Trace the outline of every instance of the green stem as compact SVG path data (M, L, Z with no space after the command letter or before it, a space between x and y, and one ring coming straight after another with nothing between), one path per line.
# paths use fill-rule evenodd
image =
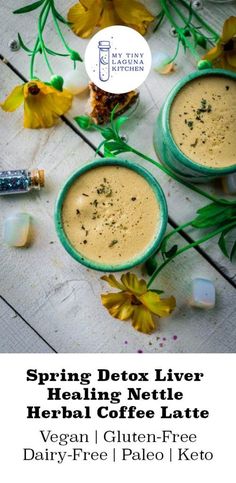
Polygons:
M180 46L180 40L178 37L178 40L175 54L174 55L170 60L169 63L170 63L174 62L178 55Z
M52 0L52 12L53 20L55 27L56 30L66 50L67 50L71 55L72 51L69 46L65 40L63 35L59 26L59 24L56 17L55 12L54 0Z
M201 24L205 29L213 35L215 40L218 41L220 37L218 33L210 26L208 24L195 10L193 10L193 14L195 17ZM189 10L189 3L188 3L184 0L179 0L182 5Z
M51 8L51 2L52 1L48 0L46 4L45 15L43 19L43 12L42 10L39 16L38 25L39 38L40 44L45 61L51 74L52 76L53 74L53 70L48 59L47 53L44 42L42 33L43 33L44 26L46 22L49 12ZM44 24L43 22L44 20Z
M193 25L192 24L189 16L189 19L186 19L186 18L180 9L179 9L174 0L169 0L170 2L170 3L178 15L182 20L185 24L185 28L187 27L190 31L196 43L197 36L196 33L196 27ZM209 38L201 32L201 35L206 39L204 40L209 41ZM192 12L193 14L193 9Z
M170 3L172 7L176 12L178 15L183 21L185 25L185 27L189 26L189 22L181 11L173 0L169 0Z
M162 8L165 13L166 17L170 23L175 29L180 39L184 42L185 46L189 49L193 56L198 60L200 60L200 56L195 49L191 43L183 33L183 29L178 26L170 12L170 11L167 5L167 1L165 0L160 0L160 3Z
M34 49L31 57L30 68L30 78L31 80L34 76L34 67L35 57L38 51L38 49L40 41L39 36L38 36L36 41ZM48 7L48 0L46 0L43 7L41 13L43 17L44 14L44 18L42 20L42 30L44 29L48 16L50 8L49 10Z
M162 10L158 16L157 15L158 20L157 25L155 27L154 32L158 31L157 30L160 26L164 18L165 14Z
M190 226L191 226L195 219L194 219L190 221L185 223L186 224L183 224L174 229L163 238L162 243L163 245L163 243L168 241L175 233L177 233L182 230Z
M236 225L235 221L223 227L221 225L221 227L200 239L195 242L192 243L185 246L176 252L174 256L168 259L156 269L154 273L151 277L147 285L149 287L151 286L157 276L165 266L166 266L175 258L179 255L194 247L198 246L203 243L216 236L224 230L226 229L235 227Z
M185 180L180 180L173 172L168 170L166 167L155 161L151 158L140 152L130 146L129 147L131 152L132 152L140 157L156 166L166 174L174 179L181 184L201 195L210 200L213 202L218 202L217 198L214 198L216 197L210 195L204 191L189 183L184 181Z

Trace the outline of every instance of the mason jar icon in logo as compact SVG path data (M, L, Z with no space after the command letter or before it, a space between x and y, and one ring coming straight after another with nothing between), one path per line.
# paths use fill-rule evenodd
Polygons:
M99 51L99 79L103 82L105 82L109 80L110 76L110 50L111 46L109 41L99 41L98 45Z

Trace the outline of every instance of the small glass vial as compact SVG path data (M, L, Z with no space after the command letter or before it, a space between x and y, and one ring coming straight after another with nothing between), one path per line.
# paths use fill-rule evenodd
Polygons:
M36 169L31 171L24 169L18 170L0 171L0 195L8 195L26 193L36 189L36 190L40 190L44 185L45 179L44 170L40 169Z
M99 53L99 79L103 82L105 82L109 80L110 76L110 50L111 46L109 41L101 41L98 43Z

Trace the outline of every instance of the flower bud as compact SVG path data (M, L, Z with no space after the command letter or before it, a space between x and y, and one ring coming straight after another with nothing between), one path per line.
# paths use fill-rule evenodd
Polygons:
M75 51L71 51L71 52L70 56L71 60L76 61L81 61L82 63L82 59L79 54L79 53Z
M198 45L205 49L207 48L207 41L205 37L200 34L198 34L196 35L196 39L197 45Z
M79 116L75 118L75 120L79 126L80 127L83 129L88 130L92 127L93 123L93 122L89 116Z
M64 90L63 89L64 80L61 76L57 75L52 75L54 76L51 76L50 84L56 89L60 91Z
M210 61L206 60L200 60L198 63L198 69L201 70L212 68L212 63Z

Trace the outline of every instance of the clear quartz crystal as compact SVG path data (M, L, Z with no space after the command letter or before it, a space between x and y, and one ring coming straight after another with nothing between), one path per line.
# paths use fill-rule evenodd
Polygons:
M20 212L11 215L5 219L3 227L3 239L6 244L12 247L22 247L26 245L28 241L29 237L30 223L30 216L26 213L20 213Z
M190 300L190 304L191 306L200 308L205 309L210 309L214 308L216 299L216 296L215 287L212 281L204 278L197 278L192 281L192 296Z

